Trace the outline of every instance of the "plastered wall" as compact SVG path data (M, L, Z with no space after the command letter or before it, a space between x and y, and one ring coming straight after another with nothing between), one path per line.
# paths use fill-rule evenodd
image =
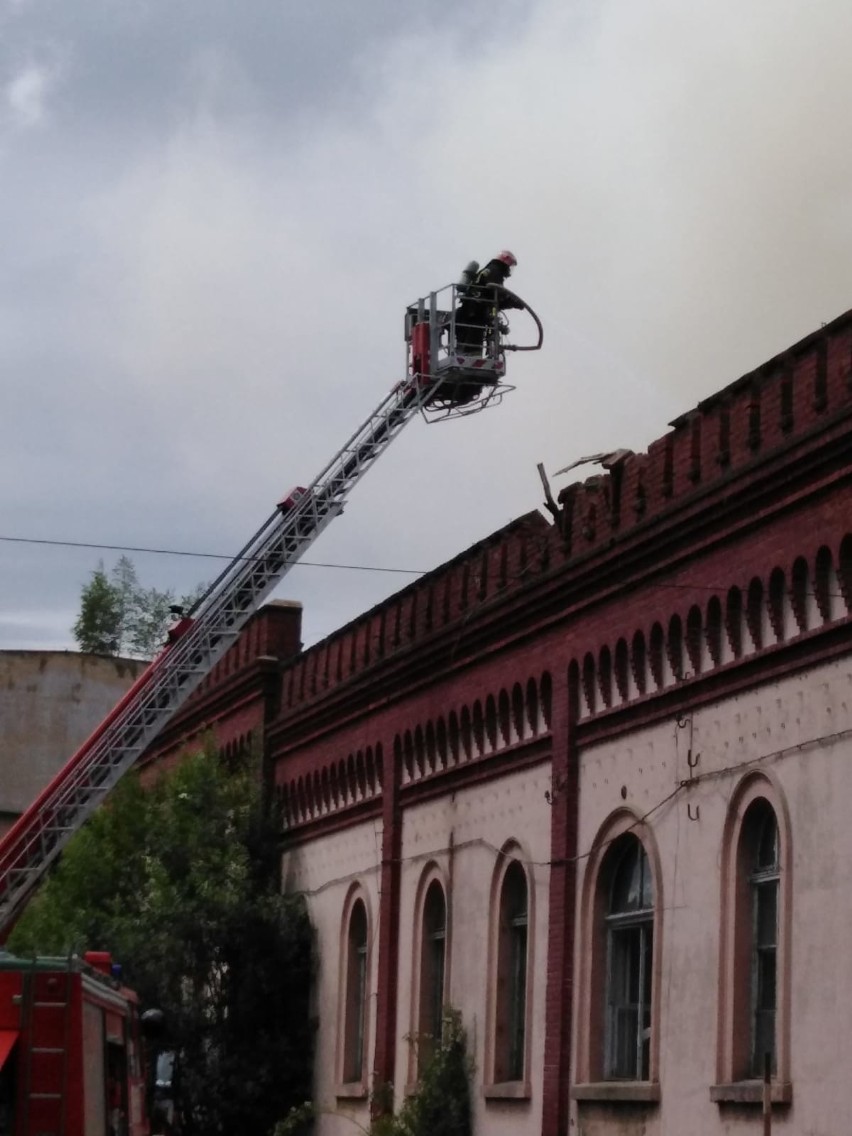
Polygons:
M852 787L852 669L842 661L805 672L655 726L585 750L580 757L579 852L590 851L608 818L623 808L646 820L660 856L662 919L655 931L660 943L659 1000L659 1104L574 1102L571 1127L579 1136L640 1132L653 1136L675 1133L751 1133L760 1121L759 1106L710 1102L710 1087L717 1079L717 1032L720 1001L720 930L723 904L722 869L723 833L730 802L745 776L765 775L788 811L792 856L782 869L790 874L790 1074L793 1104L773 1109L773 1132L836 1136L849 1130L848 1050L852 1044L852 953L852 827L849 813ZM578 879L578 934L575 959L581 987L575 1011L574 1038L588 1034L589 1015L596 1012L581 988L589 949L588 914L581 901L593 859L583 859ZM575 1080L582 1081L582 1046L575 1046Z

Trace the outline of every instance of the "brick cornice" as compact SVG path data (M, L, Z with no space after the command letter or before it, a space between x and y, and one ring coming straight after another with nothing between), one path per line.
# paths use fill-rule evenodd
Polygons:
M280 683L281 663L273 657L261 656L225 678L216 685L193 695L158 735L150 751L145 756L146 760L175 744L188 735L204 731L218 720L230 717L241 707L263 700L277 699Z
M804 669L831 662L852 652L852 617L804 633L791 641L770 646L750 655L639 698L623 706L604 711L578 723L576 728L578 743L585 746L616 738L669 718L687 705L693 709L738 695L756 687L785 678Z
M444 677L473 668L490 656L509 651L552 630L564 631L578 617L693 561L696 557L751 530L758 520L764 522L797 508L815 495L852 482L848 461L852 408L844 408L814 428L705 488L674 504L668 512L615 537L608 544L562 562L545 576L532 577L526 587L492 598L453 623L361 671L349 681L281 715L270 733L273 749L279 757L292 747L362 718L434 684L436 672Z

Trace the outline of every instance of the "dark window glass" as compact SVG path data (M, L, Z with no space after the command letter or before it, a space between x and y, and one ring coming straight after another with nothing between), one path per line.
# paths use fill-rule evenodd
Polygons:
M528 946L528 899L526 875L521 865L514 861L505 872L500 896L499 931L497 973L497 997L495 1061L495 1080L499 1082L524 1080L525 1074Z
M421 1067L434 1050L434 1043L441 1038L443 1016L446 946L446 904L443 889L436 879L429 885L424 903L421 939L420 996L418 1062Z
M772 1070L776 1068L776 1049L775 1032L777 1001L778 892L779 886L778 828L774 814L768 805L758 805L761 816L755 834L750 881L752 901L751 1015L752 1019L751 1074L756 1077L763 1076L765 1058L768 1053Z
M610 1079L647 1080L650 1075L650 1054L653 936L653 888L646 853L637 837L626 836L612 849L617 861L612 878L607 921L607 958L605 1056L605 1076Z
M358 1082L363 1079L365 1051L365 1029L367 990L367 946L368 942L366 910L362 901L354 903L350 917L347 942L346 1000L343 1075L346 1082Z

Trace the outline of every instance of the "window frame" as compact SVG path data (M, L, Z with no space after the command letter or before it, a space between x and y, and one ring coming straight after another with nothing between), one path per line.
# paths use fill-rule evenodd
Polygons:
M361 887L355 886L347 897L341 922L338 1034L338 1073L337 1096L363 1098L367 1095L370 1036L371 952L371 914L367 895ZM356 918L363 918L363 930L355 943L354 924Z
M727 814L723 838L721 892L720 987L717 1028L717 1083L710 1088L711 1099L720 1103L732 1101L759 1103L762 1094L763 1054L757 1052L757 1023L760 965L755 922L761 889L773 888L775 903L774 986L774 1019L771 1099L783 1103L792 1099L790 1043L792 888L792 850L789 816L784 796L773 775L762 772L746 776L734 792ZM754 868L769 814L775 822L776 864Z
M534 933L534 895L531 877L523 853L517 844L511 843L501 851L492 882L488 979L489 987L487 1028L486 1081L483 1091L486 1099L528 1099L530 1095L530 1055ZM508 889L523 882L523 892L517 886L514 895Z
M621 808L604 820L593 841L580 890L580 929L575 948L577 984L575 1075L570 1095L577 1100L632 1101L653 1104L660 1099L659 1074L659 1052L661 980L660 973L663 938L663 894L660 858L652 828L631 809ZM636 841L644 853L651 890L651 919L645 911L633 913L623 926L644 924L651 929L648 942L650 993L647 1002L650 1013L648 1032L647 1079L611 1077L607 1053L608 981L610 977L610 928L616 927L616 922L608 923L612 886L630 837Z
M623 846L618 864L614 866L609 884L610 899L605 917L607 949L605 993L603 1080L648 1082L650 1070L650 1041L652 1002L654 921L653 888L647 854L640 840L630 841L628 833L618 839ZM619 1067L619 1013L634 1008L622 998L615 1002L615 989L631 985L631 973L635 970L637 974L636 988L634 1053L630 1071ZM628 857L637 857L640 883L640 905L644 897L644 881L647 876L651 887L651 903L633 910L614 910L616 886ZM636 947L629 945L629 937L636 936ZM648 1051L644 1047L647 1033ZM643 1024L647 1014L648 1024ZM615 973L618 964L620 973Z
M443 1012L448 995L449 955L449 907L446 883L436 867L432 866L424 875L421 884L416 926L419 931L416 940L418 949L412 1035L416 1038L415 1073L419 1074L423 1064L433 1052L434 1042L439 1039L442 1029ZM429 928L430 897L440 893L443 911L443 927ZM436 943L441 943L439 967L434 965L437 952L433 949Z
M753 843L752 851L756 851L749 875L752 914L751 923L751 960L750 1007L751 1040L750 1049L750 1073L753 1078L762 1078L766 1051L770 1054L772 1071L777 1072L777 962L779 931L778 920L779 909L780 871L778 844L778 826L774 811L767 803L764 817L758 822L760 831ZM774 854L772 864L760 864L760 854L769 824L774 828ZM771 1032L771 1048L767 1051L765 1046L758 1048L761 1031L760 1016L771 1014L772 1023ZM761 916L766 910L766 901L769 896L773 912L771 941L761 941L764 920ZM772 974L772 1008L764 1004L770 958ZM756 801L749 808L755 808Z

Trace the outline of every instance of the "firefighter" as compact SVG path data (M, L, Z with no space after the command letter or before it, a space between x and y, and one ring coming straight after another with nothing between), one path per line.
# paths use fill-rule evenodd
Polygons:
M496 298L486 290L494 286L503 288L518 260L510 250L503 250L476 273L470 285L459 291L464 293L464 298L459 306L456 319L457 323L456 346L461 353L481 355L487 326L493 319L496 310L522 307L521 302L503 292L496 292Z

